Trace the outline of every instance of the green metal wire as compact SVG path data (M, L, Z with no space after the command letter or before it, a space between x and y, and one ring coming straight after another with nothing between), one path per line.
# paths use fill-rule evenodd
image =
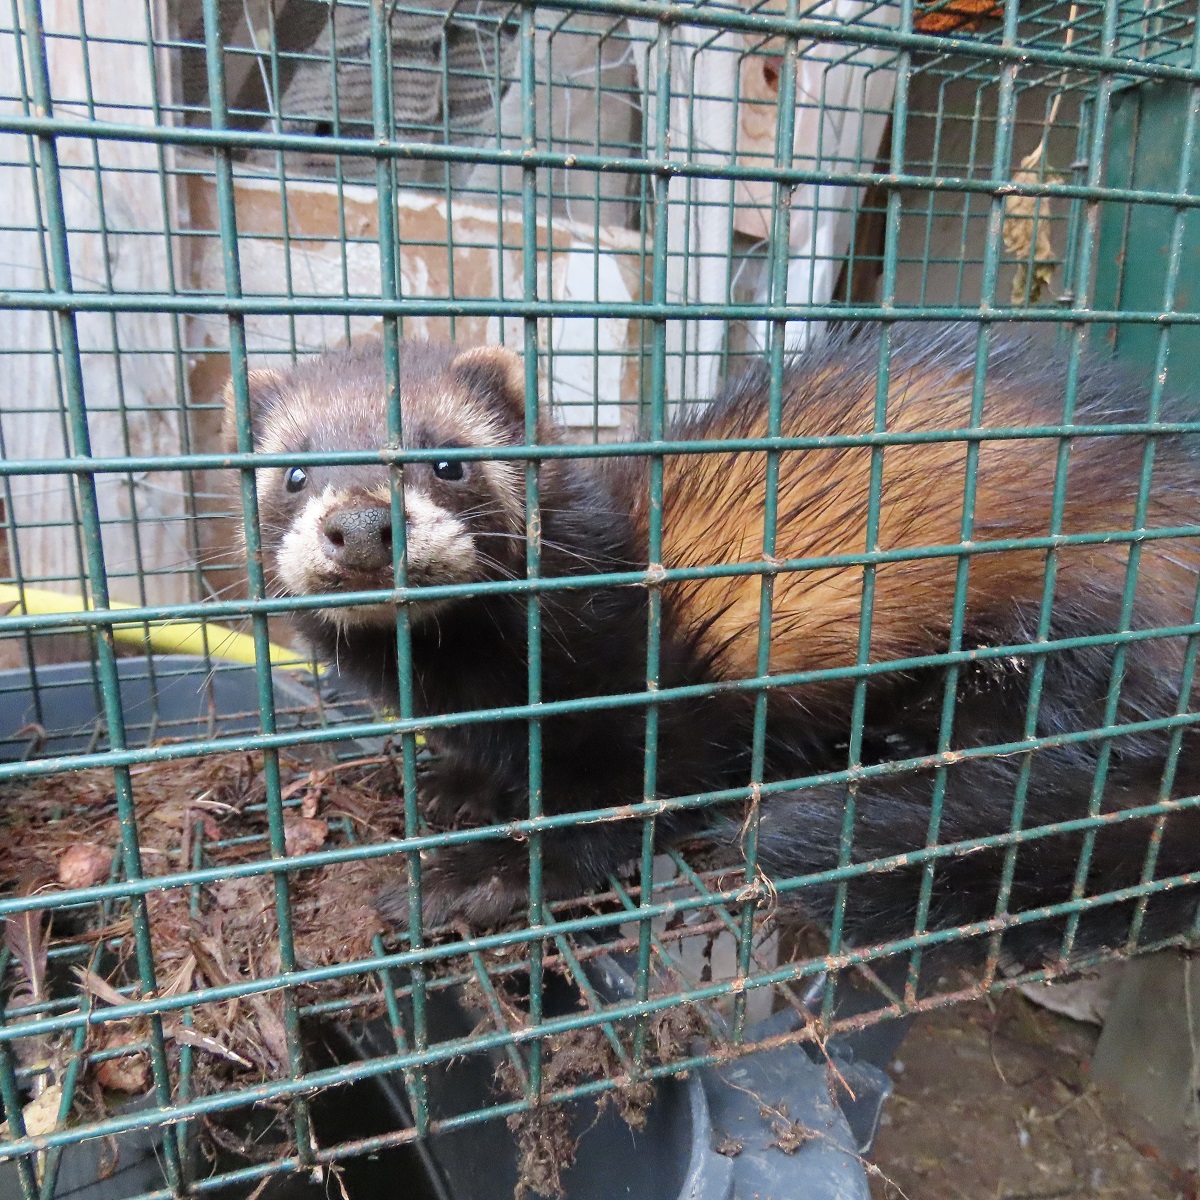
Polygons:
M761 691L755 698L750 787L753 800L742 834L746 884L754 885L758 872L758 839L761 808L758 799L764 779L768 710L768 694ZM782 169L790 168L795 144L796 75L799 46L790 36L785 43L780 74L779 119L776 135L776 164ZM778 184L772 220L769 287L772 300L786 302L788 291L788 266L791 244L792 195L790 190ZM772 324L769 347L771 378L768 402L767 435L777 439L781 433L787 323L777 321ZM768 450L765 465L762 556L766 563L774 559L779 518L779 452ZM775 573L761 575L757 642L756 675L769 674ZM738 974L743 978L749 974L756 905L748 896L740 911ZM746 1005L743 992L735 997L733 1040L739 1044L745 1039ZM794 19L798 10L796 0L788 0L788 17Z
M1000 69L993 154L993 179L1003 179L1012 156L1012 130L1015 106L1015 68L1009 63ZM1000 197L993 197L989 213L980 296L984 303L994 303L997 287L1005 204ZM963 544L973 541L975 500L977 494L979 442L967 442L964 469L964 495L960 535ZM954 599L948 641L951 651L961 647L966 618L968 580L971 557L964 554L956 560ZM971 401L970 422L972 428L982 423L985 398L985 376L991 328L982 322L978 328ZM941 756L950 753L960 669L952 665L946 672L939 725L937 749ZM925 845L937 845L945 800L947 773L944 768L936 769ZM924 931L928 919L934 881L934 869L931 863L923 872L914 929L918 934ZM920 979L921 953L918 949L910 959L904 994L910 1002L916 999ZM1018 10L1017 0L1006 0L1004 8L1005 41L1015 39Z
M51 266L56 289L70 293L73 286L57 146L52 139L43 139L40 148L40 170L46 182ZM74 312L64 311L57 315L72 447L84 457L89 453L90 443L78 332ZM88 584L97 609L108 606L108 587L94 479L85 476L76 480L85 543ZM131 780L127 769L118 765L113 771L120 828L120 844L127 877L135 880L143 873ZM24 15L34 100L40 111L51 114L53 106L42 26L42 14L39 0L27 0ZM111 638L100 636L95 643L110 745L119 750L124 744L124 716L120 704L115 652ZM148 916L143 902L137 897L131 903L138 976L143 990L152 991L157 987ZM159 1104L169 1103L171 1087L161 1022L151 1017L152 1052L151 1057L155 1098ZM181 1165L172 1143L164 1144L164 1165L171 1187L182 1187ZM14 1128L23 1130L19 1110L10 1112Z
M374 135L382 141L395 136L391 89L385 82L391 77L386 22L382 4L376 4L371 9L370 46ZM391 163L380 159L375 167L378 196L381 296L392 300L399 297L400 277L396 255L395 186ZM400 331L397 319L385 316L383 330L387 384L388 445L398 447L402 444L401 393L402 385L398 350ZM396 611L399 710L403 720L413 718L412 648L409 609L401 604ZM407 585L407 556L402 469L393 464L390 474L393 528L399 531L393 542L393 567L397 588ZM418 827L415 735L410 731L401 734L405 832L410 838ZM413 948L420 948L423 940L419 856L414 852L408 856L409 939ZM424 975L419 964L413 972L413 1044L419 1054L428 1045ZM427 1084L420 1064L410 1076L410 1102L418 1131L428 1129Z
M39 394L0 398L0 587L60 590L86 599L79 612L18 611L0 618L0 645L30 669L0 676L0 704L20 703L37 727L0 730L0 823L10 796L70 772L99 768L111 782L119 851L112 875L89 888L24 895L0 881L0 922L26 914L129 930L49 951L55 971L125 962L113 1004L58 991L20 1009L7 1003L18 964L0 950L0 1146L23 1197L50 1200L69 1148L136 1130L161 1132L162 1198L255 1187L285 1172L325 1173L353 1159L449 1134L723 1061L747 1041L754 1013L777 993L803 1013L792 1040L807 1041L1056 975L1097 907L1130 913L1125 951L1146 950L1150 904L1200 877L1158 875L1165 829L1200 800L1177 795L1200 643L1200 590L1186 623L1136 629L1133 605L1142 556L1197 528L1145 528L1158 437L1200 434L1200 420L1160 419L1166 382L1188 377L1197 312L1186 273L1200 202L1193 182L1200 88L1194 6L1085 0L1073 7L1005 1L1000 20L941 36L919 29L929 5L895 0L841 21L796 0L774 8L643 0L525 0L505 6L337 0L324 48L293 46L284 9L236 35L222 0L203 0L190 35L145 0L130 28L113 31L81 0L63 27L47 29L40 0L12 0L8 29L18 71L0 83L0 177L17 179L29 203L0 217L0 234L29 252L0 286L0 319L23 319L35 344L4 347L5 365L37 364ZM393 587L295 599L270 594L255 471L310 465L387 467L391 481ZM611 808L559 813L543 797L545 721L565 714L639 709L645 721L642 795L620 813L641 826L636 872L581 908L547 895L548 856L571 827L611 820ZM523 577L417 588L408 580L404 478L417 465L443 459L521 463L525 509ZM380 331L386 369L387 445L353 452L254 453L248 373L370 328ZM485 330L524 358L524 444L487 451L405 446L401 338L437 329L460 341ZM410 606L471 596L517 597L527 610L528 682L520 704L420 716ZM570 459L645 457L648 570L543 577L544 472ZM268 650L289 613L394 603L397 687L388 715L346 705L335 672L312 681L319 713L290 711ZM528 800L510 821L446 832L426 828L417 800L423 736L503 720L527 726ZM555 701L545 691L548 597L603 586L645 590L646 675L626 693ZM809 322L872 320L883 325L870 433L781 437L787 339ZM664 568L664 479L702 454L753 458L762 469L764 534L745 562ZM260 829L212 839L192 812L190 854L148 871L138 802L145 770L232 754L261 755ZM172 895L201 923L214 885L269 879L278 958L224 982L200 976L164 993L151 914ZM286 827L299 802L284 786L280 756L298 747L340 755L385 740L399 785L394 836L378 838L340 817L322 849L288 855ZM674 583L758 577L755 665L747 678L664 687L664 592ZM517 842L529 848L528 905L522 920L500 931L451 941L423 923L421 866L431 852ZM977 337L969 414L963 427L909 434L888 429L893 329L898 322L968 321ZM843 450L870 456L865 541L850 552L778 559L782 456ZM296 900L315 873L370 863L406 875L409 925L352 956L305 959ZM736 786L686 795L664 794L659 732L661 704L741 692L753 710L749 775ZM832 669L772 672L772 636L780 575L833 569L862 575L855 661ZM988 348L1012 319L1056 327L1069 361L1060 422L1013 430L986 425ZM880 544L888 465L898 446L962 446L964 502L954 541L895 550ZM772 704L782 690L837 681L855 697L844 765L800 779L772 779L766 769ZM948 638L937 654L873 661L872 618L881 566L954 562ZM673 435L669 418L708 399L678 393L708 353L702 329L718 324L722 376L762 353L770 381L765 435L700 443ZM1040 537L992 539L975 522L980 455L992 441L1030 441L1056 459L1049 525ZM767 881L759 870L758 819L774 796L822 786L846 792L837 862L810 877ZM204 1086L202 1048L173 1039L219 1006L249 1006L280 997L288 1061L221 1091ZM1129 528L1063 532L1072 445L1084 437L1143 438L1136 507ZM1036 630L1027 644L968 646L968 584L978 556L1016 551L1045 556ZM877 764L864 756L867 687L891 673L944 671L935 751ZM1120 327L1152 342L1145 419L1112 427L1076 422L1084 350ZM1020 737L1001 745L954 747L957 688L968 666L1016 657L1027 663L1030 689ZM1127 556L1123 603L1111 632L1053 637L1061 556L1091 546ZM858 790L919 771L931 777L927 829L910 852L858 861ZM948 753L965 762L1005 757L1019 764L1006 828L989 836L944 841ZM1090 649L1112 656L1104 711L1095 728L1039 737L1050 654ZM915 919L905 936L875 947L849 944L843 918L856 881L890 869L921 879ZM326 1142L311 1098L323 1090L387 1076L401 1081L405 1114L395 1130ZM261 1104L281 1112L287 1139L265 1160L197 1170L196 1142L208 1121ZM1157 637L1184 640L1180 701L1169 716L1119 721L1127 659ZM1028 825L1035 754L1076 745L1098 762L1087 808L1051 826ZM772 904L817 888L837 895L826 956L777 962L763 948ZM660 855L655 836L666 818L724 804L747 813L734 866L698 866L687 847ZM933 921L937 882L949 865L984 850L1003 865L990 917L950 930ZM1154 800L1117 813L1102 811L1115 739L1153 731L1168 745ZM1071 894L1039 909L1011 910L1018 856L1066 836L1083 846ZM311 1030L358 1019L371 1003L388 1029L387 1053L316 1070L305 1053ZM726 54L735 80L730 111L774 118L771 146L716 140L701 115L716 96L696 64ZM196 676L152 652L149 638L162 623L198 623L206 713L191 722L168 713L170 693ZM451 1062L482 1055L507 1064L516 1089L466 1111L442 1112L434 1089ZM148 1108L79 1116L92 1069L133 1055L151 1064ZM1168 172L1144 173L1141 117L1120 104L1157 88L1173 97L1184 143ZM65 686L42 651L54 637L75 637L94 709L71 742L52 723ZM40 1072L21 1053L37 1037L62 1048L60 1120L51 1133L30 1133L22 1109ZM227 730L215 699L235 669L219 658L228 628L247 623L257 655L244 722ZM1146 839L1136 884L1089 892L1093 846L1116 828ZM1129 288L1133 264L1110 255L1147 213L1170 226L1153 292ZM1064 932L1059 963L1010 977L999 970L1007 936L1051 921ZM971 937L987 947L986 967L973 984L931 989L930 955ZM615 1076L555 1082L556 1045L591 1032ZM654 1023L683 1005L695 1010L711 1044L657 1060ZM837 290L790 278L796 256L820 257L822 219L850 230L833 267ZM146 63L149 97L103 94L101 64L118 51ZM1037 265L1042 232L1054 245L1054 284L1040 301L1008 297L1012 271ZM216 446L214 378L228 362L236 451ZM131 630L148 711L131 710L115 633ZM1014 256L1003 243L1013 199L1036 201L1030 248ZM719 936L734 948L729 974L696 973L690 945ZM483 1024L470 1034L439 1029L439 1005L474 995ZM850 974L876 993L876 1008L850 1019L839 1013L837 982ZM541 392L569 420L564 444L537 445ZM895 85L886 101L838 94L839 70ZM301 71L328 85L328 111L305 111L289 87ZM437 27L428 58L405 64L407 18ZM607 995L592 967L619 947L629 988ZM163 261L141 291L119 267L129 253ZM487 96L478 129L454 107L462 82ZM31 522L26 496L61 487L62 509ZM41 567L27 540L34 532L67 548L60 562ZM152 198L148 228L117 199L121 186ZM768 65L778 98L754 101L745 80ZM857 145L835 147L824 121L859 122ZM696 230L716 210L726 229L715 251ZM1046 137L1033 177L1013 180L1020 159ZM23 419L51 431L42 445L21 444ZM241 567L247 595L227 594L221 572ZM703 282L714 263L728 268L719 301ZM397 80L429 93L414 117ZM170 486L179 506L160 514L152 487ZM161 396L138 389L143 368L159 370ZM884 983L873 968L898 958L904 979ZM178 565L154 559L158 537L180 549ZM480 56L464 67L454 47L464 32ZM553 993L565 979L579 1005L563 1013ZM761 237L740 224L751 208L770 225ZM889 122L879 164L867 131ZM133 149L139 165L116 168L115 151ZM226 532L242 519L245 555ZM605 293L613 269L629 295Z
M221 234L226 292L237 297L242 290L231 160L218 151L214 165L221 211ZM233 315L228 326L238 449L246 451L253 447L247 370L245 322ZM219 12L216 0L204 0L204 23L209 90L214 128L225 126L225 86ZM241 498L246 531L251 597L260 598L267 593L262 565L261 532L254 473L247 469L241 476ZM276 732L274 688L270 668L270 640L266 620L260 615L252 619L256 656L256 680L261 726L265 736ZM278 754L265 748L263 758L271 858L278 860L287 858ZM282 869L272 873L281 965L285 974L296 968L288 872ZM289 1073L294 1080L303 1074L304 1066L300 1027L293 993L285 987L283 994ZM312 1141L306 1100L299 1096L291 1111L299 1160L306 1164L312 1161Z

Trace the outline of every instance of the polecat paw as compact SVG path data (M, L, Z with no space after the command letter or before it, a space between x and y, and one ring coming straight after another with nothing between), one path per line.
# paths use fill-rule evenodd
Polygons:
M489 786L472 773L465 772L451 765L435 762L424 768L418 776L419 806L427 821L435 828L474 828L500 820L499 799L494 786Z
M424 857L420 867L422 926L427 930L459 921L476 928L495 926L506 920L528 904L528 857L524 848L491 842L445 848ZM377 898L376 908L385 921L398 930L407 928L409 917L409 883L405 878L383 890Z

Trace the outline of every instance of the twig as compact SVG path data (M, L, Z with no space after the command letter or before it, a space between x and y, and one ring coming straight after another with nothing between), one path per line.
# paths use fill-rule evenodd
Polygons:
M172 1030L170 1035L176 1042L198 1048L237 1064L247 1069L253 1069L253 1063L215 1039L185 1026L181 1026Z
M307 788L316 786L332 775L351 768L372 765L379 765L393 760L391 755L380 755L349 760L313 770L290 784L281 792L281 800L285 801Z
M875 1176L897 1193L901 1200L912 1200L905 1191L878 1166L852 1150L848 1150L844 1144L825 1131L804 1126L804 1130L814 1139L819 1139L829 1142L840 1152L852 1156L871 1175ZM722 1077L722 1082L759 1103L761 1112L777 1114L783 1120L792 1121L786 1114L766 1103L759 1095L747 1087L734 1083L726 1077Z
M1200 1129L1200 1095L1197 1090L1197 1086L1200 1082L1200 1035L1197 1030L1196 1014L1192 986L1192 968L1196 957L1190 954L1184 956L1184 993L1191 1061L1191 1077L1192 1085L1189 1089L1193 1114L1192 1128Z

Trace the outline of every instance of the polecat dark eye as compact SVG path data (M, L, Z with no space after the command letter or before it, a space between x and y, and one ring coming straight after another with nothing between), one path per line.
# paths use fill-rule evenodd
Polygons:
M462 480L464 476L464 467L462 462L458 460L452 461L438 461L433 464L433 472L436 478L445 481L453 482Z
M306 471L300 467L293 467L286 472L284 479L286 490L292 493L298 492L306 486L308 479Z

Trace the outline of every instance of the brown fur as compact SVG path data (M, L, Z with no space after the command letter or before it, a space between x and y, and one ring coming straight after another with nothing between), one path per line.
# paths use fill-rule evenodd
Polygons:
M776 539L764 559L765 451L666 455L661 565L670 568L733 564L773 566L797 560L1049 536L1059 438L1042 436L980 442L969 539L962 544L968 452L963 439L885 446L876 546L866 545L873 450L865 446L787 450L780 455ZM955 701L951 746L983 748L1023 737L1032 657L1019 649L1036 638L1048 551L1019 548L971 554L959 649L1014 646L1010 662L877 673L870 682L861 762L929 755L942 744L943 695L950 685ZM761 575L665 583L658 685L684 694L658 704L656 796L668 798L746 786L750 778L755 694L730 688L696 695L696 685L756 677ZM1110 680L1121 678L1118 723L1168 716L1189 706L1179 687L1185 638L1165 635L1130 645L1119 673L1111 645L1066 647L1047 656L1036 732L1070 739L1030 755L1026 826L1063 820L1088 811L1101 744L1084 736L1108 720ZM776 881L797 880L839 861L846 789L798 782L845 765L854 681L840 680L772 688L761 778L788 786L763 801L759 863ZM404 467L410 583L420 586L522 578L526 570L524 463L476 463L461 484L439 481L426 463ZM530 696L527 607L524 596L494 594L411 604L414 707L422 715L525 705ZM629 456L600 463L549 459L539 467L543 577L644 570L649 560L649 463ZM371 343L251 380L256 446L297 452L381 448L387 441L385 365L378 343ZM507 351L403 344L400 356L405 446L515 447L524 443L524 362ZM551 703L642 692L647 672L648 589L604 584L542 593L540 699ZM392 587L391 560L366 573L348 567L320 540L328 512L378 515L389 485L385 466L371 465L311 469L316 506L303 510L276 467L258 473L266 563L275 590L305 594ZM623 703L541 717L541 802L547 814L621 807L644 799L645 712ZM431 729L434 758L422 785L422 805L433 822L485 825L528 815L529 733L524 720L497 720ZM778 571L774 585L769 670L775 674L852 667L858 655L865 572L861 563ZM780 432L790 438L872 433L880 340L868 330L836 337L784 370ZM968 428L977 342L969 331L920 328L894 332L885 428L896 434ZM957 555L881 563L875 570L870 659L879 664L951 649ZM526 844L502 838L438 851L421 868L425 920L497 921L527 898ZM1146 439L1125 435L1071 437L1061 534L1113 534L1132 530ZM1061 424L1067 377L1065 362L1030 339L998 332L992 339L981 425L992 430ZM1117 633L1121 624L1129 541L1060 547L1049 642ZM394 611L387 604L358 611L312 609L298 619L321 653L386 701L395 698L397 660ZM926 844L932 781L925 773L874 776L859 789L852 859L865 862ZM614 819L546 831L541 838L546 896L577 896L638 855L640 822ZM1020 762L980 756L946 770L941 841L968 841L1008 830ZM1200 540L1192 535L1143 542L1130 625L1143 630L1190 623L1200 574ZM1187 438L1157 437L1146 529L1190 526L1200 502L1200 472ZM852 888L846 928L873 937L911 930L921 872L902 869L863 875ZM762 364L670 437L703 440L764 437L768 430L770 375ZM932 895L931 921L975 920L991 915L1002 854L943 859ZM1156 800L1169 734L1149 729L1113 739L1104 809ZM1050 904L1071 892L1079 853L1079 837L1044 839L1023 851L1010 898L1014 909ZM1089 359L1079 377L1076 422L1101 426L1147 420L1146 397L1115 369ZM1097 839L1090 878L1099 890L1137 883L1148 829L1133 821ZM1196 868L1200 853L1194 812L1166 824L1157 877ZM666 842L711 821L735 838L744 814L716 816L694 809L663 811L655 833ZM1185 738L1172 796L1199 783L1192 737ZM1167 891L1151 905L1160 929L1178 929L1181 894ZM1100 908L1088 928L1097 940L1113 936L1113 912ZM799 898L822 912L833 896L815 887ZM386 906L396 921L407 919L403 887ZM556 441L552 427L539 424L538 441Z
M663 566L669 567L763 563L766 453L669 455L664 464ZM780 456L774 560L860 555L866 551L872 450L865 447L786 451ZM876 550L961 546L968 449L964 440L886 446L884 452ZM775 673L845 667L856 661L865 571L861 565L779 572L773 598L770 669ZM1058 439L983 440L978 456L971 543L1046 537L1050 532ZM873 662L945 651L953 612L957 557L926 557L876 566L870 656ZM670 583L665 600L722 678L745 678L757 674L760 575ZM1132 530L1143 439L1108 436L1076 439L1070 453L1061 534ZM789 378L782 409L782 437L870 435L874 426L875 372L846 357ZM909 358L891 376L885 425L891 434L969 428L973 371L956 364L940 369ZM1187 623L1196 592L1200 539L1149 540L1141 550L1135 626ZM967 593L968 625L988 625L994 612L1041 604L1046 551L1036 548L972 554ZM1114 622L1130 544L1122 542L1064 548L1059 553L1056 596L1085 597L1101 619ZM1002 376L986 390L982 427L1017 428L1062 422L1062 397ZM762 395L735 397L688 432L704 439L766 437L768 414ZM1145 528L1184 527L1195 519L1195 490L1170 487L1177 464L1158 469ZM1162 670L1178 670L1183 649L1177 641L1148 643ZM635 488L635 520L645 528L648 490Z
M388 394L380 342L368 339L350 348L304 361L287 370L254 370L249 373L254 448L265 453L381 449L388 439ZM489 448L520 442L524 420L524 365L514 353L495 347L468 349L430 344L407 349L401 374L403 445L421 448L453 445ZM318 532L323 519L344 508L390 505L391 481L385 464L309 468L310 485L297 495L283 487L284 468L263 468L256 472L267 581L273 594L310 594L320 591L389 589L394 582L390 563L372 572L341 573L324 560ZM524 472L521 463L480 460L467 487L439 484L426 464L409 466L404 475L408 499L410 583L452 583L511 574L509 546L500 545L488 570L461 553L452 560L439 552L458 529L457 510L467 508L474 525L498 538L520 538L524 528ZM365 620L393 627L394 611L343 608L324 610L333 626ZM232 382L225 390L227 446L236 448Z

